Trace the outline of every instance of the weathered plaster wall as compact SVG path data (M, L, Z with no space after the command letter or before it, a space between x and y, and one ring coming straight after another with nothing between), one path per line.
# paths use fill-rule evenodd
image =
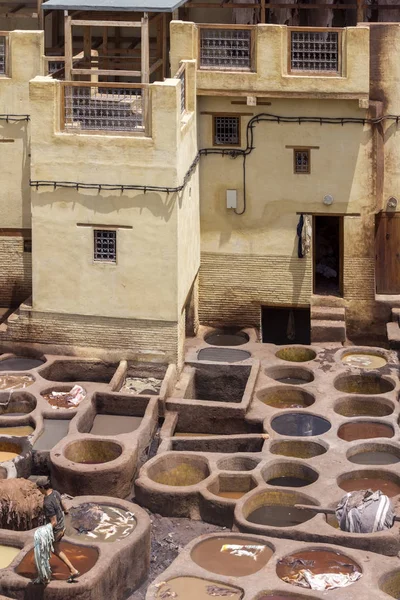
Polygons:
M30 296L32 283L31 253L24 252L24 241L22 236L0 236L0 307L15 306Z
M223 91L242 91L250 94L256 92L266 95L270 94L289 93L297 95L308 94L318 94L323 97L328 94L341 95L352 94L367 98L369 91L369 28L361 26L343 29L343 63L342 76L327 76L289 75L287 54L289 29L285 26L268 24L255 26L255 59L254 72L235 72L199 69L197 75L198 89L201 93ZM172 21L170 26L171 36L171 67L173 73L181 59L198 59L198 27L192 22Z
M241 217L226 207L226 188L238 190L238 211L243 209L243 183L242 158L211 156L202 157L200 175L202 264L200 272L200 319L204 322L234 322L247 325L259 324L259 304L308 305L312 292L312 258L298 259L296 228L301 211L317 214L342 214L359 213L361 217L346 217L344 229L344 296L350 301L364 300L370 305L374 300L374 285L373 214L375 210L375 178L373 164L374 139L369 125L336 125L259 123L254 130L254 150L248 157L246 163L246 211ZM264 111L280 115L346 116L365 117L368 112L359 108L357 101L272 100L269 107L232 106L230 98L203 98L199 100L200 148L210 147L212 143L212 116L212 112L251 113L242 117L242 143L246 138L246 125L251 116ZM318 146L311 150L311 174L293 174L293 150L287 146ZM333 194L334 202L329 208L322 203L325 194Z

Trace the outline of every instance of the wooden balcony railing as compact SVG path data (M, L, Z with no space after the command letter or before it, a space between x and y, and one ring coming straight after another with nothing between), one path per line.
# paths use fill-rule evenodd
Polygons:
M61 82L62 88L61 130L69 132L120 133L148 135L149 86L145 84L82 82L68 82Z
M199 65L201 69L212 70L249 71L253 69L254 47L254 34L255 30L253 26L235 25L199 25Z
M182 64L174 78L180 79L181 83L180 98L180 102L181 114L185 113L187 109L187 105L186 82L186 65Z

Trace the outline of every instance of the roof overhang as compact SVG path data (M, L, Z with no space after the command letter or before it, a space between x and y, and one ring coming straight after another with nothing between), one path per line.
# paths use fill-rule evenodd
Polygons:
M66 10L95 11L101 11L142 12L172 12L184 4L188 0L49 0L41 5L44 10Z

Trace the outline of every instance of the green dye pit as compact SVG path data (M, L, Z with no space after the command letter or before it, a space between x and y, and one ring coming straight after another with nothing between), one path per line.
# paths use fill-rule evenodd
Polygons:
M206 476L202 470L187 463L183 463L175 467L162 471L154 476L153 479L156 483L172 486L189 486L194 485L205 479Z

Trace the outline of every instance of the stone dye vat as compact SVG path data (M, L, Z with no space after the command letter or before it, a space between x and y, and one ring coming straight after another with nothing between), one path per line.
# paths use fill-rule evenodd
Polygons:
M305 459L311 458L325 454L328 450L328 447L324 446L320 443L304 441L277 441L271 443L269 450L271 453L284 456Z
M110 383L111 380L117 368L118 364L104 361L92 360L62 359L64 360L55 360L40 370L39 374L44 379L56 382L85 382Z
M267 484L271 486L286 487L304 487L316 482L319 476L315 470L301 463L283 462L281 463L276 463L266 468L262 471L262 475Z
M163 600L166 598L174 598L178 597L185 598L189 598L192 600L208 600L213 596L222 596L231 598L233 600L239 600L244 597L241 590L220 582L193 577L176 577L161 584L157 593L156 598Z
M35 380L33 376L26 374L15 375L13 374L4 374L0 376L0 391L7 390L11 390L22 389L30 386L34 384Z
M76 410L81 402L83 401L86 396L86 390L80 386L74 385L76 386L57 386L53 388L44 390L41 394L44 399L48 402L53 409L61 409Z
M394 410L394 403L386 398L357 397L341 398L335 405L335 412L340 415L346 417L358 417L362 416L367 417L383 417L391 415Z
M248 334L243 331L232 328L226 328L224 329L217 329L210 332L205 336L204 340L207 344L215 346L238 346L248 343L250 338Z
M306 362L314 360L316 357L316 353L313 349L302 346L289 346L279 349L275 354L276 357L282 360L289 362Z
M250 471L254 469L259 465L260 461L261 460L257 459L246 457L237 456L229 458L223 459L218 462L218 469L225 471Z
M0 416L8 417L17 416L24 416L33 411L36 407L36 397L28 392L22 392L14 391L8 396L0 395Z
M367 351L354 351L350 352L346 352L342 355L341 360L344 365L364 370L373 370L383 368L388 362L384 355L371 353Z
M42 432L35 442L33 447L35 451L49 451L62 439L67 436L70 423L70 419L51 419L45 418L43 421L43 428Z
M183 372L190 372L191 379L185 391L184 398L189 399L224 402L241 403L251 370L250 366L205 365L199 364L194 367L185 367Z
M251 575L261 570L268 562L274 554L274 548L269 544L261 544L257 539L247 538L243 536L222 536L220 537L211 537L202 541L195 545L191 552L191 557L192 561L207 571L220 575L239 577L243 577Z
M148 363L142 362L122 361L120 367L123 367L121 377L117 377L113 390L118 390L122 393L136 395L159 395L161 391L161 387L167 372L167 365L159 363Z
M238 475L220 474L217 479L212 482L207 488L209 492L220 498L228 500L237 500L239 499L257 486L257 481L248 475Z
M294 387L284 386L278 386L280 387L269 388L265 390L260 390L257 394L257 398L266 405L279 409L289 409L306 408L314 404L315 398L312 394L304 390Z
M344 474L338 478L338 486L346 492L371 489L372 491L380 490L386 495L390 497L396 496L400 494L400 477L391 472L386 472L380 469L378 470L362 470Z
M25 371L35 369L40 366L44 364L45 360L41 359L22 357L11 357L0 360L0 371Z
M70 443L65 450L65 457L70 461L81 464L101 464L113 461L121 455L122 449L120 445L112 442L97 440L83 440Z
M331 427L330 422L324 418L316 415L301 413L288 413L279 416L273 419L271 424L274 431L282 435L291 436L312 436L321 435L327 432Z
M111 505L90 503L87 503L71 509L66 518L66 535L78 541L92 541L112 543L122 540L128 536L135 530L137 523L136 519L132 511L125 510L120 507ZM84 511L80 510L82 508L86 509Z
M33 426L28 425L14 426L0 426L0 436L8 436L23 437L27 437L31 435L35 430Z
M303 385L311 382L315 379L312 371L303 367L287 366L280 366L265 369L265 374L272 379L280 383L290 385Z
M245 350L241 350L232 348L225 348L217 347L215 348L205 348L200 350L197 357L199 361L203 361L220 362L229 363L240 362L251 358L251 354Z
M364 443L352 448L347 452L346 456L347 460L355 464L374 465L385 465L400 463L400 448L393 445L385 444Z
M358 421L342 424L338 430L338 437L345 441L350 442L361 439L386 438L392 438L394 435L394 430L391 425L384 423L369 421Z
M61 549L79 572L84 575L90 571L95 565L98 559L98 549L79 545L65 541L61 541ZM17 574L30 580L36 579L37 573L35 564L33 550L30 550L24 557L18 565L15 570ZM69 576L69 571L66 565L56 556L52 553L50 561L50 565L52 572L52 580L61 580L66 581Z
M78 421L78 430L82 433L88 433L99 436L116 436L131 433L138 430L142 423L146 413L151 412L150 416L156 421L157 416L151 408L155 402L147 397L135 397L131 395L112 394L96 392L93 397L91 403L91 407L84 413L82 413Z
M16 557L20 553L21 549L16 547L11 546L2 544L0 544L0 569L6 568L13 562Z
M253 529L261 530L266 526L276 528L292 527L306 522L315 517L315 512L306 510L302 510L295 508L295 504L306 504L318 505L318 502L311 499L298 493L292 492L270 491L262 491L247 500L242 508L242 513L248 524L254 524L259 526ZM253 528L250 525L249 530Z
M22 448L16 444L0 440L0 462L4 462L7 461L12 460L20 455L22 451Z
M208 477L209 471L206 463L199 460L180 460L177 458L166 462L157 462L149 472L149 476L155 482L166 486L183 487L195 485Z
M361 375L340 375L334 382L334 386L338 391L351 394L370 395L382 394L390 392L395 388L395 384L392 379L374 374L363 374Z

